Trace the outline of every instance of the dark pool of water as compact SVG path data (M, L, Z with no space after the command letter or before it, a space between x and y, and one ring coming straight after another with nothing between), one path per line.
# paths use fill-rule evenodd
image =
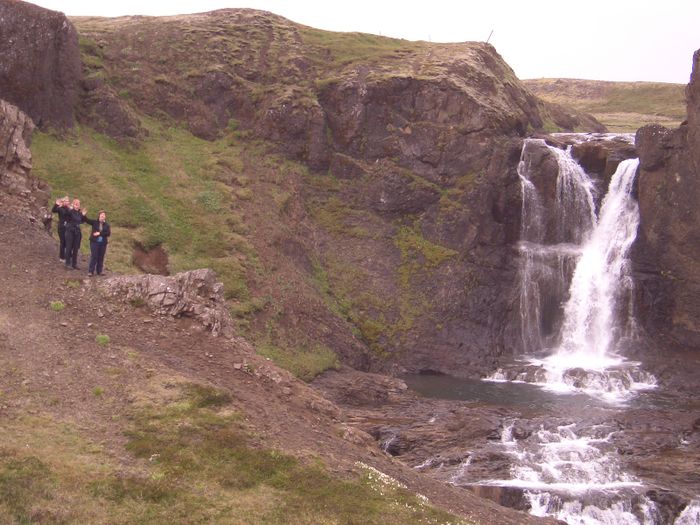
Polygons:
M545 390L539 386L527 383L501 382L484 381L479 379L457 378L445 375L421 374L401 376L410 389L424 397L440 399L467 401L491 405L537 409L560 408L572 407L579 408L620 408L583 393L558 393ZM639 392L636 397L628 402L626 406L658 406L664 402L657 392Z

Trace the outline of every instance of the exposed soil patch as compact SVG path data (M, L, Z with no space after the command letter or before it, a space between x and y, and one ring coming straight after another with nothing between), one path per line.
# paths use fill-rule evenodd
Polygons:
M135 266L145 273L149 273L163 275L171 275L168 268L169 260L168 254L160 244L148 249L139 243L135 243L133 251L132 262Z

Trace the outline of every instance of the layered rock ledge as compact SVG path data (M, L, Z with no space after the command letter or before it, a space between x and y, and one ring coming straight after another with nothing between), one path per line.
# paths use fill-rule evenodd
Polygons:
M223 290L223 284L217 281L215 272L210 269L198 269L192 271L182 272L172 276L152 275L118 276L99 281L98 285L103 293L134 305L146 304L156 315L193 318L198 321L215 336L232 337L234 333L231 317L225 305Z

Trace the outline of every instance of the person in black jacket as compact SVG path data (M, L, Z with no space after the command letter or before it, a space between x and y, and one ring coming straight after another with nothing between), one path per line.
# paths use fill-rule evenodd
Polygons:
M111 229L109 225L106 221L106 212L102 210L98 213L98 219L94 220L90 219L85 216L84 221L92 226L92 230L90 236L90 244L91 254L89 263L88 276L92 277L96 271L97 275L102 275L104 262L108 240L111 233Z
M74 269L79 269L77 265L77 259L82 237L80 226L85 219L86 211L81 210L79 199L74 199L70 208L66 211L64 216L65 224L65 238L66 242L65 261L66 268L72 267Z
M65 214L69 208L70 204L69 196L66 196L61 199L56 200L55 204L50 212L58 214L58 221L57 228L59 240L59 260L64 263L65 257L65 250L66 246L65 235Z

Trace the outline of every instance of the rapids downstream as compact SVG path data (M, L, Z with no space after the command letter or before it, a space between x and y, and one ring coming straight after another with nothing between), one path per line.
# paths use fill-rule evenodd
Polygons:
M635 426L637 413L663 414L664 403L671 404L656 388L657 380L638 363L626 357L638 338L633 303L634 286L628 254L636 236L640 213L633 193L638 159L623 160L608 183L592 179L572 157L570 151L549 146L541 139L527 139L518 169L522 190L522 225L519 249L521 345L516 362L492 372L483 386L461 384L465 399L491 404L498 388L503 398L496 403L529 406L531 418L503 416L499 435L480 450L469 450L460 462L451 466L442 463L435 471L449 483L472 488L482 493L490 486L512 494L505 499L535 515L555 517L571 525L683 525L700 523L700 486L681 503L671 488L660 483L651 487L627 467L634 452L633 435L622 430ZM555 186L535 172L530 150L545 148L556 158L559 170ZM431 397L450 398L439 378L407 379L411 388ZM483 478L475 467L481 458L501 458L508 466L499 471L500 477ZM433 457L415 468L435 467L437 460ZM588 140L583 135L574 140Z

